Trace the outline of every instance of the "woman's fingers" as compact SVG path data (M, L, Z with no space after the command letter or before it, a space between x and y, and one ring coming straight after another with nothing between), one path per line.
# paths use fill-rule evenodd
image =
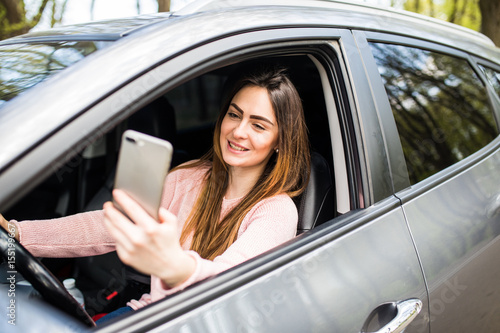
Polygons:
M162 207L159 210L159 222L163 224L168 223L168 224L172 224L173 223L176 227L177 225L177 217L172 213L166 209Z
M116 242L116 250L121 260L125 263L144 273L155 275L172 285L185 280L188 273L192 273L193 259L184 253L179 243L177 225L177 217L166 209L162 208L159 211L159 222L154 219L136 202L122 191L116 190L112 192L115 199L134 224L109 201L104 206L105 222L109 232Z
M11 223L4 218L2 214L0 214L0 226L7 231L12 235L14 235L14 238L19 241L19 234L16 226L14 225L16 224Z
M0 216L0 225L6 230L8 230L8 222L2 215L1 213Z
M113 190L113 196L116 202L121 206L123 210L131 220L139 225L146 225L149 223L158 223L154 218L149 215L140 205L123 191L121 190Z
M121 212L117 210L111 202L104 203L104 210L105 222L108 230L115 240L117 244L119 244L129 251L134 247L132 245L133 241L132 237L137 235L136 229L137 227L132 223Z

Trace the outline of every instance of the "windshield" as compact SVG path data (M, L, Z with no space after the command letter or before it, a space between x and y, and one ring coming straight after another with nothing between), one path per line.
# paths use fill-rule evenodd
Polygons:
M111 42L97 41L56 41L58 42L26 43L3 45L0 46L0 107L6 102L17 96L26 90L44 81L55 74L77 62L92 53L110 44Z

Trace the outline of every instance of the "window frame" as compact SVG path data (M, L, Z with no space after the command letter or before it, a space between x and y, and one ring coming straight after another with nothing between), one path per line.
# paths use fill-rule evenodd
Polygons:
M485 74L479 66L487 67L499 73L500 73L500 65L475 56L471 56L475 63L472 65L476 66L477 70L482 78L484 82L486 82L487 89L493 104L494 111L494 115L497 123L497 128L500 129L500 95L496 92L494 88Z

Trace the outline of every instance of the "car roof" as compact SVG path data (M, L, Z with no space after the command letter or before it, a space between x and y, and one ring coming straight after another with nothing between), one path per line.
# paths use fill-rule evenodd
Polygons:
M341 26L356 28L378 28L369 23L374 18L379 16L388 17L388 16L401 19L408 19L414 23L416 29L425 27L439 28L437 32L441 29L447 32L451 30L453 35L459 33L474 39L481 40L486 44L491 45L495 44L485 35L473 30L435 18L391 7L385 7L354 0L251 0L199 0L191 3L173 14L179 16L189 15L197 13L229 9L256 7L260 6L265 7L279 6L312 8L328 10L347 11L355 13L364 14L363 19L350 21L349 23ZM383 24L383 21L378 23L382 29L392 32L398 31L398 27L390 24Z
M352 0L222 0L197 0L175 12L148 14L133 17L91 22L80 24L62 26L48 30L32 32L0 42L0 45L24 42L52 41L63 40L88 40L113 41L132 34L140 30L173 17L177 18L212 12L219 12L260 8L264 10L270 10L281 11L285 6L289 10L294 8L305 15L310 16L306 9L313 10L325 10L332 15L332 21L328 24L339 27L396 33L435 41L435 35L441 36L445 39L455 35L461 43L457 43L457 47L468 50L467 44L471 41L490 47L494 47L494 43L485 35L467 28L438 19L390 7L383 7ZM336 19L335 13L349 13L349 21ZM405 22L405 25L395 24L394 21Z

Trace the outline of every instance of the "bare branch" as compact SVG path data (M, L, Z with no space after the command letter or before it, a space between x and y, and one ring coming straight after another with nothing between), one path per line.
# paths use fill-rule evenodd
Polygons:
M34 16L28 24L29 28L30 29L37 25L38 24L47 5L49 1L50 0L43 0L36 15Z

